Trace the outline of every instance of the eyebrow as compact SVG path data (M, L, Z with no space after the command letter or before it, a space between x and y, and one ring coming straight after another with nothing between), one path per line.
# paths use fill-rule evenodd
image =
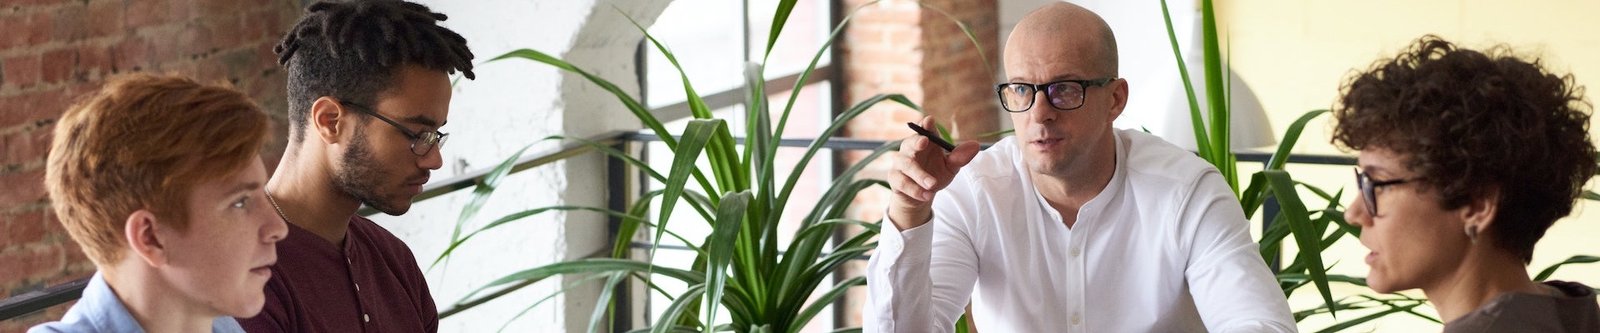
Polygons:
M442 123L431 118L424 116L417 115L413 116L402 117L400 121L414 124L437 128L447 124L447 121Z
M1038 82L1035 84L1041 84L1045 83L1056 82L1066 80L1087 80L1085 79L1081 79L1079 75L1075 74L1064 74L1051 77L1042 82ZM1021 81L1021 77L1011 77L1007 83L1015 83Z
M262 188L262 183L260 182L251 181L237 185L229 191L227 192L227 196L231 196L238 193L252 191Z

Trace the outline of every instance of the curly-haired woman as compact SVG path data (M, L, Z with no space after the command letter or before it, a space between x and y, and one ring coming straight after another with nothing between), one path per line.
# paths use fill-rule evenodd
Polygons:
M1503 46L1483 52L1460 48L1435 36L1424 36L1395 58L1381 60L1345 83L1335 117L1334 143L1360 151L1356 176L1361 192L1345 214L1348 221L1361 228L1361 243L1373 251L1365 259L1371 270L1367 281L1374 291L1387 293L1420 287L1445 321L1445 332L1600 332L1600 311L1593 288L1574 282L1533 282L1525 269L1536 243L1556 220L1569 214L1583 185L1596 171L1596 149L1588 135L1589 105L1570 75L1558 75L1545 71L1538 60L1525 61Z

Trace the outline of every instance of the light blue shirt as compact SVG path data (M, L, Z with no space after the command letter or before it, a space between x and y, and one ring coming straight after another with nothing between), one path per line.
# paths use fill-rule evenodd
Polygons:
M60 321L41 324L30 329L28 333L64 333L87 332L114 333L144 333L143 329L105 281L100 273L96 272L86 286L81 296ZM215 333L240 333L245 332L233 317L221 316L213 320L211 331Z

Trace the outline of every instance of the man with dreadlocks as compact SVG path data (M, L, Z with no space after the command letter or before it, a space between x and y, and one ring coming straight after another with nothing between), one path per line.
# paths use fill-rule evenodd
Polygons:
M266 302L260 315L240 322L250 332L436 332L438 324L437 310L412 251L393 234L355 213L362 203L391 216L406 213L432 171L442 166L440 149L447 134L438 131L446 123L451 95L450 75L459 70L468 79L474 78L469 50L463 37L437 24L447 17L420 4L390 0L359 0L340 3L314 3L274 49L288 73L289 143L283 158L266 186L267 199L289 226L288 236L277 244L279 259L265 288Z

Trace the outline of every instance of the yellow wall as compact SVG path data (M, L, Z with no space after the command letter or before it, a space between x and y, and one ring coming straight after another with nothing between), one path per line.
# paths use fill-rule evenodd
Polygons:
M1572 73L1580 85L1589 87L1589 102L1600 100L1600 25L1593 20L1600 14L1600 0L1536 1L1403 1L1219 0L1217 5L1235 71L1250 84L1265 106L1277 135L1306 110L1331 107L1339 86L1354 70L1367 68L1376 59L1390 57L1422 34L1436 34L1467 48L1482 49L1502 42L1522 54L1542 57L1547 68L1559 73ZM1530 270L1536 271L1575 254L1600 255L1600 202L1583 202L1573 216L1557 223L1540 243ZM1327 189L1355 188L1349 167L1290 166L1297 178ZM1327 262L1339 261L1336 272L1364 276L1366 269L1361 259L1368 252L1358 244L1348 240L1324 255ZM1342 154L1329 143L1327 116L1307 128L1297 152ZM1397 314L1377 323L1358 327L1355 331L1437 331L1439 325ZM1554 278L1600 286L1600 263L1563 268ZM1308 290L1291 299L1295 310L1307 309L1321 302ZM1325 315L1302 322L1302 330L1319 330L1333 321ZM1342 294L1371 293L1360 288L1338 288ZM1352 313L1339 316L1347 320L1360 316ZM1430 307L1422 312L1434 314Z

